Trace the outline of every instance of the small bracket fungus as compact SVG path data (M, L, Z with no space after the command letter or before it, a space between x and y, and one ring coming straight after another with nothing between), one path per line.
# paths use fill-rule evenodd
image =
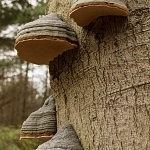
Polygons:
M23 124L22 127L21 132L20 139L24 139L41 138L41 139L46 138L51 139L54 134L55 134L57 130L56 115L55 102L53 98L51 97L49 97L45 102L43 106L38 110L32 113L31 114Z
M57 14L53 13L51 13L47 15L34 21L21 26L16 38L15 47L18 53L18 56L23 59L32 63L39 64L48 64L50 60L51 61L56 57L64 52L64 51L78 47L78 42L76 34L71 27L70 27L63 21L59 18Z
M80 26L86 26L88 25L94 20L101 16L128 16L129 14L129 13L128 9L123 1L124 0L73 0L72 6L70 12L70 17L73 18L76 23Z
M73 125L68 125L64 127L59 130L53 138L49 141L41 145L36 149L38 150L83 150L83 149L79 140L75 131L72 126Z

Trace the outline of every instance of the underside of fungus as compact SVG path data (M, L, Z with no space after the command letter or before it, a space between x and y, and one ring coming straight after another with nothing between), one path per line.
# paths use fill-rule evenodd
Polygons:
M101 16L128 16L129 14L129 13L128 9L124 3L119 0L76 0L78 1L74 2L71 8L70 13L70 17L73 18L76 23L80 26L86 26L90 24L91 22Z
M78 46L78 42L76 34L68 25L57 16L57 14L52 13L50 14L45 16L39 19L21 26L16 38L15 47L18 53L18 56L24 60L36 64L47 64L59 55L61 55L64 51L76 48Z

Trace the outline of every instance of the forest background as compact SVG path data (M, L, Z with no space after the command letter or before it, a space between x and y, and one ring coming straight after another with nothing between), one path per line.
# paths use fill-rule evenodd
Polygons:
M22 122L27 118L30 113L38 109L42 105L44 101L49 95L49 75L47 66L37 66L24 61L19 59L14 48L14 43L17 30L20 25L28 22L38 18L39 16L44 14L46 10L46 2L42 0L1 0L0 3L0 150L31 150L36 148L38 141L19 141L19 133Z

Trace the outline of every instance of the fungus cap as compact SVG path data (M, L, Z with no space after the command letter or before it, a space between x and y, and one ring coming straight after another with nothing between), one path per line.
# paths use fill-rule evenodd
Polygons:
M72 5L70 12L70 17L74 19L75 22L80 26L86 26L92 22L94 20L101 16L128 16L129 14L128 8L127 7L123 1L124 0L73 0Z
M41 145L36 149L39 150L83 150L83 149L76 133L72 126L73 125L67 125L65 126L59 130L58 131L54 137L49 141Z
M78 46L78 42L76 34L72 29L72 28L68 26L65 22L60 19L57 14L53 13L51 13L38 19L34 21L21 26L16 38L15 47L18 53L18 56L23 59L32 63L37 64L47 64L59 55L60 55L65 51L67 50L76 48Z
M55 102L53 98L51 97L49 97L45 102L43 106L38 110L32 113L31 114L24 122L22 126L20 135L20 139L24 139L39 138L46 138L50 139L55 134L57 130L56 117Z

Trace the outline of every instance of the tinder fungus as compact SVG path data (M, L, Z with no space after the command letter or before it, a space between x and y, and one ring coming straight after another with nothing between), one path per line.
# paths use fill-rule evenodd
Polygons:
M94 20L101 16L128 16L129 12L128 9L123 1L124 0L73 0L72 5L70 12L70 17L73 18L76 23L80 26L86 26Z
M49 97L45 102L43 106L38 110L32 113L31 114L23 124L22 127L21 132L20 139L40 138L42 139L45 138L51 139L52 137L56 132L57 128L56 121L56 117L55 102L53 98L51 97Z
M15 47L18 53L18 56L23 59L32 63L39 64L48 64L50 60L51 61L56 57L61 54L65 51L67 50L76 48L78 46L78 42L76 34L72 29L72 28L68 26L65 22L60 19L57 14L53 13L51 13L47 15L42 17L41 18L34 21L21 26L16 38Z
M41 145L36 149L38 150L83 150L83 149L79 140L75 131L71 125L68 125L64 127L59 130L53 138L49 141Z

